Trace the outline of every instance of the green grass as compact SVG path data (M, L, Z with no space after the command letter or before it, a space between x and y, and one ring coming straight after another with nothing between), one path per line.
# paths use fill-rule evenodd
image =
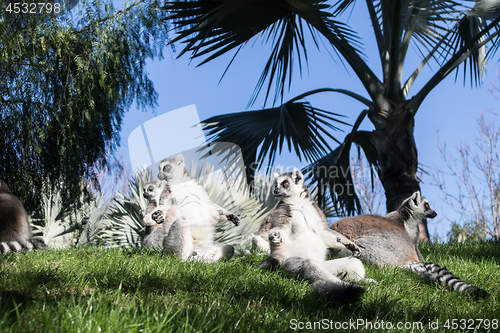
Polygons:
M393 332L431 332L454 331L473 332L473 329L446 330L443 326L447 320L465 319L468 328L477 327L480 319L500 320L500 242L443 245L422 245L421 250L426 260L441 264L463 279L487 290L491 295L487 300L476 300L426 282L412 274L401 269L379 269L367 266L367 276L376 280L379 284L364 284L367 290L360 303L346 304L318 297L307 283L288 278L283 273L262 271L258 267L264 256L251 255L216 264L182 263L177 259L146 250L108 249L93 247L74 249L38 251L0 256L0 332L235 332L276 332L289 331L302 324L318 322L338 332L359 331L364 327L363 332L385 332L390 322L394 327ZM429 323L438 321L440 330L429 330ZM395 326L398 322L406 324L407 329L397 330ZM350 320L357 325L352 331L346 326ZM409 328L413 322L421 323L423 328ZM500 329L486 329L482 328L475 331L499 331ZM465 323L457 321L458 328ZM343 323L345 329L338 327Z

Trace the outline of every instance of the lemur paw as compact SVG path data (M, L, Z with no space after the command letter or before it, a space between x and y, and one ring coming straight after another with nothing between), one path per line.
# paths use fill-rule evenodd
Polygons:
M234 214L228 214L227 217L228 220L232 222L235 226L238 226L240 222L240 220L238 216Z
M342 243L341 240L340 236L337 240L338 242L343 244L346 248L352 252L354 256L358 256L360 254L360 250L358 246L356 244L352 243Z
M270 243L274 244L278 244L282 243L282 240L279 232L276 231L274 232L269 233L269 239Z
M350 243L352 244L347 244L345 245L347 249L351 251L354 256L359 256L360 252L359 246L358 248L355 244Z
M159 224L163 222L165 218L162 211L161 210L157 210L151 214L152 219L157 223Z

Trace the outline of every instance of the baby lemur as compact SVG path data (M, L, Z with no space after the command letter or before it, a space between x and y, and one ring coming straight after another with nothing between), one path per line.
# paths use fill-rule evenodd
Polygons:
M20 251L23 249L30 249L44 247L45 243L41 240L32 238L32 231L28 220L28 216L21 202L10 190L6 183L0 180L0 253L3 254L12 251Z
M165 181L159 180L147 183L143 188L143 197L149 201L145 210L141 210L141 214L145 225L145 233L143 241L143 246L150 248L162 248L164 236L168 232L170 227L177 217L177 210L171 206L159 206L160 197L164 190L169 191Z

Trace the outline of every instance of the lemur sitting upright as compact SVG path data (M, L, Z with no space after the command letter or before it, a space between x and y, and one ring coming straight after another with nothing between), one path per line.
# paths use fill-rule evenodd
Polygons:
M229 220L238 226L239 222L239 217L211 202L204 188L194 179L190 176L186 168L183 155L179 154L177 157L164 159L159 166L158 179L166 181L166 186L160 197L160 207L174 207L177 212L177 217L165 235L163 245L164 252L178 254L182 260L197 260L211 262L223 259L228 259L234 255L235 251L234 247L230 245L223 246L214 244L215 225L218 221Z
M148 201L146 209L141 211L146 229L143 241L143 246L151 248L163 248L163 243L164 235L168 233L170 227L177 217L177 212L175 208L171 206L168 207L160 206L160 197L164 190L169 191L165 181L157 180L146 184L143 189L144 190L143 195Z
M353 257L325 261L329 247L334 248L346 248L355 253L359 253L359 248L343 235L328 229L325 217L314 201L310 199L308 190L304 182L304 177L299 169L295 168L291 173L277 174L273 193L280 201L274 209L269 212L261 227L261 232L266 228L270 246L270 256L261 264L261 268L266 269L278 267L294 276L305 279L313 284L313 288L322 295L350 300L355 300L361 296L364 291L362 286L347 282L341 279L361 280L365 275L365 270L361 261Z

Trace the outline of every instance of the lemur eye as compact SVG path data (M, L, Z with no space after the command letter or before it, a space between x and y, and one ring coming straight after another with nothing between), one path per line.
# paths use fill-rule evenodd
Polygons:
M287 187L288 187L289 184L288 181L283 181L282 184L282 186Z
M424 207L425 207L426 210L430 209L430 207L429 203L425 203Z
M148 191L153 191L153 186L149 186Z
M171 168L171 166L170 165L166 165L164 168L165 173L166 172L169 172Z

